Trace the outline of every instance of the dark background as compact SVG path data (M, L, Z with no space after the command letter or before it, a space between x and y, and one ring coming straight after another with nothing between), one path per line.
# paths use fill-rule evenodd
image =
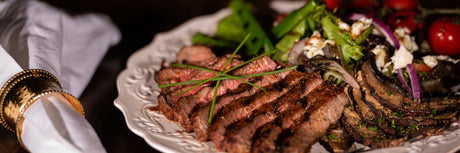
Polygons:
M48 3L74 15L85 13L102 13L110 16L121 32L122 36L120 43L109 50L98 68L93 78L81 97L79 98L85 109L86 117L98 134L104 146L109 153L127 153L125 152L143 153L158 152L151 147L140 137L131 132L127 127L122 112L113 106L113 101L118 95L116 88L116 79L118 75L126 66L126 62L128 58L132 53L151 42L155 34L169 30L191 18L201 15L213 13L226 6L229 0L120 0L43 0ZM0 153L19 153L26 152L18 143L15 135L0 126ZM460 7L460 2L456 0L441 1L423 0L422 4L429 7L439 7L443 6L456 7ZM454 5L445 5L447 4L456 4ZM256 2L256 6L260 5Z

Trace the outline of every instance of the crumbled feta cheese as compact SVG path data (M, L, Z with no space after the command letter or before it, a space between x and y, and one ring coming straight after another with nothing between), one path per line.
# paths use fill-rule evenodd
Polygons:
M456 60L449 57L450 56L443 55L440 55L436 56L436 59L440 60L447 61L451 62L455 64L460 61L460 59L456 59Z
M407 65L412 63L413 59L413 55L404 47L400 47L394 54L391 58L392 61L394 65L393 72L394 74L395 70L406 67Z
M359 37L362 33L363 32L368 28L369 28L372 23L372 19L368 18L362 18L357 21L358 22L353 23L352 27L351 28L351 34L353 39L355 39Z
M453 63L455 64L460 61L460 60L455 60L449 57L450 56L442 55L436 55L438 56L432 55L427 55L423 57L422 58L424 63L430 67L433 68L438 64L438 60L444 61L448 61Z
M337 24L338 24L339 29L343 31L350 31L350 26L346 23L340 20L339 20Z
M335 41L333 40L328 40L330 39L327 40L323 43L325 43L326 46L326 44L335 45Z
M376 55L376 65L378 69L382 72L387 72L388 70L386 66L385 68L385 64L386 52L387 48L383 45L378 45L373 49L370 51Z
M419 49L416 43L415 42L415 38L410 36L409 30L406 28L402 28L400 27L396 29L394 33L397 38L402 46L403 46L408 50L412 52Z
M335 42L332 40L326 40L326 41L322 38L320 33L318 31L314 31L311 37L307 40L306 45L304 48L304 54L307 58L311 58L315 56L320 55L324 56L324 51L321 49L327 45L328 44L335 45Z
M436 56L431 55L427 55L427 56L422 57L424 63L430 67L430 68L434 68L438 63L437 58L436 60Z

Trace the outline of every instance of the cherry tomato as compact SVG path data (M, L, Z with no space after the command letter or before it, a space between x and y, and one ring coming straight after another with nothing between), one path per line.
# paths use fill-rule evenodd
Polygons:
M342 3L341 0L322 0L326 2L326 8L330 11L334 11L336 8L337 10L340 9L342 7Z
M417 0L385 0L384 2L387 7L391 9L400 10L413 10L417 8Z
M415 20L416 12L412 10L407 10L405 11L400 11L390 14L388 18L387 23L394 29L401 27L409 29L410 33L411 33L416 30L422 28L423 24L423 21Z
M428 40L431 48L434 53L445 55L452 56L456 55L460 53L460 17L455 18L449 17L446 17L438 19L434 22L433 22L429 28L428 35Z

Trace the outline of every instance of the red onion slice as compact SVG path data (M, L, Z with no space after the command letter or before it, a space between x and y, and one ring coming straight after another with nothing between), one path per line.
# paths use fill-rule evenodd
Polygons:
M295 43L291 49L288 55L288 63L292 64L293 65L298 65L301 63L298 63L298 58L303 54L305 46L305 42L310 38L307 37L305 38L304 38Z
M396 37L391 29L384 23L378 19L374 17L363 14L356 13L352 13L349 17L350 20L354 20L356 21L364 17L367 18L371 18L373 22L374 27L380 31L382 32L382 33L386 38L389 43L397 49L399 49L400 45L399 41Z
M413 95L413 93L407 82L405 80L403 76L402 71L401 69L398 69L396 70L399 81L401 82L404 88L409 94Z
M407 64L407 68L411 82L413 96L415 100L416 99L419 104L421 99L420 94L420 87L417 75L414 67L413 64L409 64L408 66Z

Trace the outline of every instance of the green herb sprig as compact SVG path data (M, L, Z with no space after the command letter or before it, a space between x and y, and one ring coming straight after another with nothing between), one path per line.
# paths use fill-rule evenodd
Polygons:
M208 118L208 124L212 124L212 116L216 100L218 88L221 81L226 80L235 79L233 80L238 80L258 88L263 91L268 95L268 92L263 88L247 81L246 81L241 78L256 77L266 75L274 74L289 70L296 69L298 66L293 66L291 67L273 71L262 73L238 76L234 76L227 74L227 73L245 65L266 55L270 55L274 51L266 52L250 60L244 62L238 65L227 70L226 69L236 54L249 38L250 38L251 34L249 33L243 40L235 50L230 57L226 63L222 71L217 71L201 67L191 65L181 64L171 64L171 66L179 67L183 67L201 70L214 73L217 75L207 79L197 80L175 83L159 85L158 87L161 88L169 87L178 85L182 85L197 84L192 87L180 93L179 92L179 96L184 94L206 83L216 81L216 85L215 85L213 98L211 104L210 110Z

